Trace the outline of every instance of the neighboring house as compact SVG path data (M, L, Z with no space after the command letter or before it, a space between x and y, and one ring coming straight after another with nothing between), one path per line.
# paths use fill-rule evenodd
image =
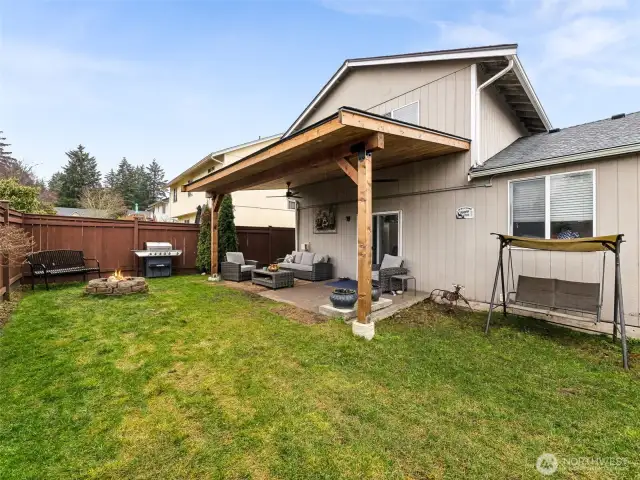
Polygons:
M207 204L209 200L204 192L181 192L181 186L193 180L203 177L221 168L232 164L238 160L263 148L277 141L282 136L280 134L263 138L211 153L173 179L169 182L170 192L167 215L176 221L190 223L195 222L197 206ZM284 197L285 190L245 190L232 193L234 207L235 221L236 226L275 227L295 227L295 204ZM275 198L268 198L273 196L283 196Z
M102 218L106 217L106 211L102 210L86 209L81 208L59 207L54 207L56 211L56 215L61 216L83 217Z
M148 211L150 212L151 216L155 221L162 222L168 222L172 220L169 214L169 199L161 199L149 205Z
M494 46L347 60L299 116L272 151L300 142L304 149L312 148L311 133L328 141L339 138L344 114L385 132L402 124L384 125L383 118L419 125L423 130L413 129L414 138L430 134L471 140L465 151L438 156L430 153L409 163L399 164L403 145L389 145L373 156L373 263L379 263L386 253L401 255L422 292L464 284L464 295L471 300L487 303L491 296L499 245L492 232L555 238L565 235L593 236L620 233L626 235L622 251L622 275L627 325L639 326L640 273L639 266L640 199L639 194L640 114L632 114L554 131L517 56L517 45ZM275 168L266 171L272 186L290 179L301 196L296 214L298 247L329 254L335 267L334 277L357 277L357 189L351 179L334 167L321 182L318 177L291 169L290 176L281 165L282 176L275 182ZM602 253L544 252L519 249L512 252L516 279L519 274L598 283L602 275ZM243 183L241 172L214 175L196 182L192 188L211 189L226 182ZM610 256L606 272L603 319L611 321L613 309L613 262ZM337 224L331 233L315 233L317 211L331 208ZM243 159L247 173L268 152ZM395 166L386 168L375 161L393 155ZM462 207L469 207L467 218L458 219L456 213ZM290 154L298 162L304 153ZM390 142L402 138L388 134Z

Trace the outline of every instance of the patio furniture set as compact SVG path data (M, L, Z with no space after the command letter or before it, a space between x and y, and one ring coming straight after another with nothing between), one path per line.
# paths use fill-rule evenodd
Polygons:
M293 251L292 253L276 260L277 271L273 271L264 267L260 268L259 262L252 260L245 260L242 252L227 252L226 261L221 263L221 275L224 280L239 282L251 280L253 284L261 285L273 289L294 287L294 279L313 281L325 281L333 278L333 266L328 255L318 253ZM381 263L372 266L372 280L378 284L382 292L393 292L407 289L409 281L413 280L415 293L415 277L409 275L408 269L403 266L404 260L400 257L386 254Z

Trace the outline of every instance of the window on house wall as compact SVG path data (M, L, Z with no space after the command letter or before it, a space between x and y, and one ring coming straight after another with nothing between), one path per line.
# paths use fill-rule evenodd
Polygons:
M419 101L417 101L392 110L384 115L384 116L405 122L415 124L419 124Z
M173 191L173 202L177 202L177 188L174 188Z
M510 182L510 225L511 235L540 238L563 239L589 237L595 235L595 190L594 186L595 174L593 170L550 175Z
M192 197L193 195L193 193L192 192L188 192L188 197ZM193 182L193 179L190 179L188 182L189 184Z
M162 214L166 214L166 204L162 204Z
M297 202L294 200L289 199L288 202L287 207L288 205L288 209L295 210L297 207Z

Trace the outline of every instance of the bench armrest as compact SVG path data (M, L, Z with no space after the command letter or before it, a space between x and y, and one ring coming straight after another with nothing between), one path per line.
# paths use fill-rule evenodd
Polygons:
M99 261L95 258L84 258L85 262L87 260L95 261L97 265L97 266L99 269L100 265Z
M251 265L258 266L258 263L260 262L253 260L245 260L245 265Z
M31 263L28 259L27 262L31 268L32 274L34 270L34 267L41 267L46 274L47 270L47 269L45 265L44 264L36 263Z

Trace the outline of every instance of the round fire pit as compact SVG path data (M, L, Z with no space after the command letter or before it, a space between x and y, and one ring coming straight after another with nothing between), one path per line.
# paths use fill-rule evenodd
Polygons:
M144 277L125 277L121 280L119 280L112 276L113 277L96 279L90 281L85 288L85 293L92 295L126 295L136 293L148 293L148 285Z

